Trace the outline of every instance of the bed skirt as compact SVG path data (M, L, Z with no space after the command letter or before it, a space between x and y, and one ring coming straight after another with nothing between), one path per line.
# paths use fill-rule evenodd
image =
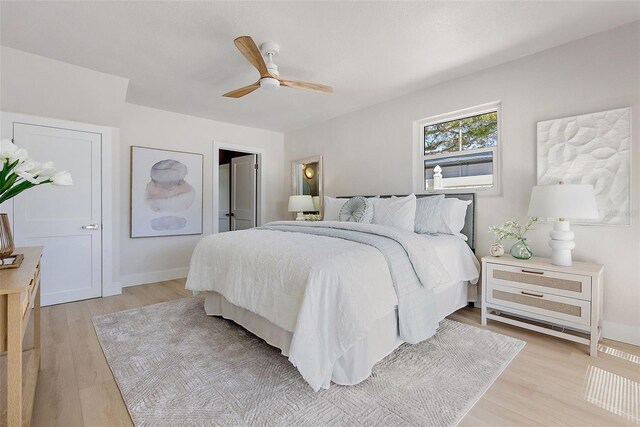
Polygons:
M335 362L331 379L334 383L342 385L354 385L364 380L370 376L374 365L392 352L403 343L398 334L397 310L393 310L385 316L377 320L367 335L357 342L343 355ZM280 350L283 355L288 357L292 336L292 332L283 329L261 316L232 304L216 291L202 292L205 296L205 311L208 315L219 316L233 321ZM437 300L438 316L440 320L457 310L465 306L470 299L474 300L473 291L474 285L460 282L456 284L439 287L434 292Z

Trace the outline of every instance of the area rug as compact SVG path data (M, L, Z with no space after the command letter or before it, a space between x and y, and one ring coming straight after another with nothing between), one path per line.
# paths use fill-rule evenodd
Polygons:
M233 322L204 314L202 298L192 297L93 318L95 330L133 421L137 426L210 425L233 426L352 426L356 425L377 426L411 425L448 426L457 424L524 346L523 341L450 320L443 320L435 337L417 345L403 345L376 365L371 377L356 386L332 386L315 394L290 362L277 350Z

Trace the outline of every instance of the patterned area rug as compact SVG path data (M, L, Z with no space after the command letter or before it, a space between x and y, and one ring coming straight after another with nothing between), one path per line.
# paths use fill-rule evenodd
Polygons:
M287 359L279 351L232 322L204 314L203 298L193 297L93 318L93 323L105 354L135 425L141 426L196 425L269 426L273 425L344 426L364 425L369 426L415 425L444 426L456 425L524 346L523 341L450 320L443 320L436 336L418 345L403 345L375 366L372 377L355 386L332 386L315 394Z

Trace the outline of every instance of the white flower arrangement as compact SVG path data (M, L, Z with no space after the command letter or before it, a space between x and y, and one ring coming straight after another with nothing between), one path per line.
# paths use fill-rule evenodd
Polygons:
M496 237L496 244L508 239L519 240L525 240L525 234L538 222L539 218L535 217L531 217L526 224L521 224L515 219L510 220L501 225L494 225L489 227L489 232L493 232Z
M69 186L73 184L71 176L68 171L56 171L52 162L39 163L28 157L27 151L17 146L9 139L0 141L0 203L8 200L28 189L43 184L51 184L61 186Z

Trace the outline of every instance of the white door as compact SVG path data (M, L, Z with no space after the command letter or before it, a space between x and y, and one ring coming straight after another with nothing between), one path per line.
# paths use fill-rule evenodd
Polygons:
M225 232L230 231L230 164L219 165L219 212L218 216L219 220L219 232Z
M14 198L14 230L16 246L28 246L41 245L45 247L42 262L42 305L48 305L102 296L101 274L101 134L26 124L14 123L14 142L28 151L30 156L39 161L53 161L56 169L70 171L73 181L73 186L61 187L48 184L31 189Z
M231 212L232 216L231 230L241 230L256 227L256 200L257 156L254 154L245 156L237 157L231 159L231 200L232 208Z

